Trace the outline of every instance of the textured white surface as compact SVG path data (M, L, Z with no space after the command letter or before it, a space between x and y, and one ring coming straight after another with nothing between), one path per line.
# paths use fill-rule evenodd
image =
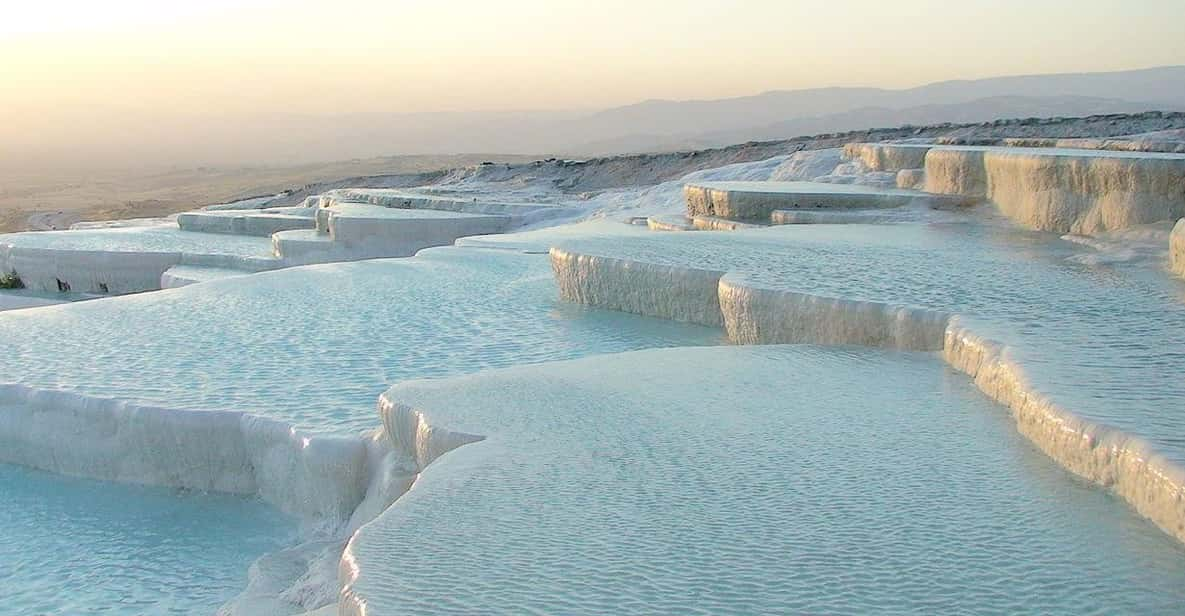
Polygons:
M81 293L122 294L160 289L161 275L174 265L183 264L235 268L251 271L273 269L281 264L270 256L268 242L261 238L189 232L168 226L152 226L71 231L61 231L0 235L0 272L16 272L29 289L43 292L65 290Z
M914 169L923 167L927 151L933 146L928 144L868 143L853 143L845 146L843 153L845 158L852 161L857 161L870 171L877 171L896 172L907 169Z
M958 147L934 147L927 152L925 169L926 191L989 198L1009 218L1027 228L1064 233L1094 233L1185 217L1185 155L1180 154L1032 148Z
M57 299L50 296L19 291L0 290L0 311L39 307L60 304L71 300L63 299Z
M268 210L233 210L188 212L180 214L176 218L178 226L183 230L189 231L270 237L275 232L286 230L314 228L313 212L311 208L305 215L295 215L291 213L275 213Z
M274 255L287 265L411 256L424 248L452 245L459 237L499 233L506 230L511 221L510 216L494 214L470 214L431 210L407 209L331 200L316 212L316 228L282 231L272 235Z
M214 267L183 265L177 265L168 269L161 275L160 284L161 289L177 288L208 281L231 277L247 275L249 272L237 269Z
M719 317L733 342L749 344L792 342L847 344L919 350L944 350L948 363L971 375L986 393L1013 409L1020 431L1068 469L1115 492L1173 536L1185 541L1185 473L1178 439L1180 416L1166 410L1183 397L1174 350L1184 314L1174 284L1158 272L1137 265L1100 277L1093 263L1078 260L1079 251L1010 230L984 231L968 225L925 227L897 225L880 227L822 227L818 231L785 227L723 235L666 234L609 249L610 241L563 242L551 251L562 298L623 310L709 324ZM978 326L948 325L950 314L970 314ZM1023 364L1004 360L1012 353L995 336L1022 350ZM1095 297L1090 308L1080 307L1070 298ZM1040 376L1035 385L1024 374ZM1116 356L1117 343L1126 351Z
M748 182L731 181L688 183L683 188L690 216L718 216L726 218L768 221L774 210L886 208L899 207L925 195L892 189L878 189L863 186L814 182Z
M668 349L611 355L394 386L379 402L385 429L422 470L412 490L353 537L342 560L343 614L765 614L1081 613L1084 601L1101 612L1172 613L1185 595L1185 554L1109 496L1073 482L1013 431L1004 413L929 354L799 345Z
M1179 276L1185 277L1185 217L1176 222L1172 230L1170 237L1170 268Z
M901 189L918 190L923 190L925 187L925 172L923 167L916 169L903 169L898 171L896 177L896 187Z

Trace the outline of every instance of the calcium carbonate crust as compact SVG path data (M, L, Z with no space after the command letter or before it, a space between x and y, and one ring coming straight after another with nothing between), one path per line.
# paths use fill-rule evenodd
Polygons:
M1185 156L1174 153L1142 153L1060 149L884 144L850 144L844 154L865 164L898 170L898 185L922 182L926 192L988 199L997 205L1003 214L1026 228L1063 233L1089 234L1185 217ZM922 175L900 172L916 167L924 168Z
M562 299L650 316L707 324L722 323L730 341L739 344L811 343L860 345L922 351L939 351L947 364L971 377L981 391L1010 409L1019 431L1063 467L1085 479L1109 489L1178 541L1185 542L1185 471L1153 451L1145 441L1099 423L1087 421L1055 403L1027 382L1022 367L1010 360L1007 347L970 331L953 315L910 307L818 296L756 286L737 275L685 267L667 266L582 254L554 247L550 254Z

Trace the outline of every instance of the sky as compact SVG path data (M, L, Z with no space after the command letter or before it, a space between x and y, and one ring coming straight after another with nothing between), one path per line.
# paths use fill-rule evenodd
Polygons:
M654 99L717 99L780 90L833 86L912 87L935 81L1036 73L1105 71L1185 64L1184 0L199 0L0 0L0 184L6 169L54 170L63 167L283 163L396 154L471 152L560 153L617 136L599 132L563 133L553 119ZM466 111L464 116L391 115ZM511 121L491 113L526 110ZM653 126L641 119L637 134Z
M596 109L655 98L694 99L739 96L770 90L839 85L906 87L940 80L1016 74L1112 70L1185 63L1185 0L878 0L649 1L645 0L335 0L331 2L260 0L206 0L191 3L155 0L39 0L0 3L0 105L37 112L38 118L95 108L185 113L248 113L279 110L304 113L569 109Z

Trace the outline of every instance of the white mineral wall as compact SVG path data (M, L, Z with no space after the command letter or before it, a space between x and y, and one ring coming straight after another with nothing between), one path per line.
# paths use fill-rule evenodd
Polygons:
M870 214L863 212L791 210L775 210L771 215L771 223L779 225L800 224L879 224L897 221L892 215Z
M943 356L947 363L970 376L981 391L1010 409L1019 431L1039 448L1065 468L1089 481L1110 489L1143 515L1179 541L1185 542L1185 471L1152 451L1146 442L1115 429L1084 420L1033 389L1025 378L1021 367L1009 360L1007 348L979 336L959 325L956 319L946 331Z
M896 187L901 189L916 190L923 190L925 187L925 173L923 168L916 169L903 169L897 172L895 183Z
M851 143L844 146L843 155L845 159L861 163L865 169L872 171L896 172L905 169L922 168L928 148L924 146L886 143Z
M179 214L177 220L179 228L187 231L267 237L278 231L313 228L313 220L311 216L307 217L284 215L269 215L255 211L237 215L190 212Z
M987 177L983 161L983 152L979 150L945 149L931 149L926 155L924 161L924 190L931 193L959 195L971 197L985 197L988 193Z
M1161 158L1082 156L1050 156L992 150L984 155L990 197L1004 214L1020 224L1033 229L1084 234L1125 228L1140 224L1179 219L1185 215L1185 158Z
M729 339L737 344L802 343L856 344L916 350L941 350L944 362L971 377L980 390L1011 410L1019 432L1066 469L1119 495L1141 514L1180 541L1185 542L1185 470L1156 453L1145 441L1110 427L1087 421L1056 404L1026 381L1021 367L1009 359L1008 349L969 330L955 318L932 311L759 288L746 284L743 277L728 274L718 277L718 304ZM668 283L700 270L662 267L660 276L651 280L637 274L655 266L619 260L570 254L553 250L553 260L563 299L609 308L627 306L630 311L657 316L683 312L679 304L702 302L697 293L691 294ZM632 285L642 281L649 287L640 295Z
M936 148L929 151L925 160L925 190L933 193L984 196L996 204L1002 213L1023 226L1036 230L1085 234L1120 229L1142 224L1177 219L1185 215L1185 158L1055 154L1023 151L956 148Z
M647 227L653 231L666 231L670 232L691 231L696 230L691 219L683 216L649 216L646 221Z
M68 475L129 483L253 495L314 525L332 527L344 524L364 497L370 476L366 443L362 438L304 434L281 422L230 411L187 411L133 404L125 401L84 397L73 393L29 389L21 386L2 386L0 390L0 461Z
M692 225L696 230L711 231L734 231L760 227L758 225L709 216L696 216L692 218Z
M720 279L718 291L720 306L729 340L737 344L770 344L789 343L846 344L920 351L936 351L942 349L945 331L949 316L938 312L881 303L834 298L782 290L764 289L748 284L742 276L726 275Z
M515 226L530 224L561 216L569 211L565 208L543 203L507 203L427 195L379 190L351 189L345 189L331 192L326 196L326 205L339 201L358 202L403 209L420 209L446 211L461 213L497 215L510 217L510 224Z
M68 286L69 291L84 293L123 294L159 289L161 275L169 268L181 262L181 254L174 252L124 252L61 250L0 244L0 272L16 272L26 287L33 290L55 292L62 290L59 282Z
M549 253L561 299L603 308L711 326L721 326L724 322L720 312L717 287L722 272L658 265L605 257L576 254L559 248L552 248Z
M821 209L888 208L907 205L914 197L907 194L892 194L825 192L762 192L751 190L730 190L713 187L709 185L685 184L684 193L688 215L694 218L700 216L747 220L768 221L775 210L802 208Z
M408 256L423 248L451 244L459 237L500 233L505 230L509 222L508 217L495 215L458 218L399 218L389 219L331 215L328 219L328 231L334 241L364 249L368 247L376 248L391 247L392 251L401 253L388 256Z
M417 474L442 455L458 447L483 440L483 436L450 430L434 424L425 412L397 401L388 392L379 397L378 411L383 423L383 432L389 441L391 454L402 461L396 464L388 464L392 468L409 468ZM362 616L368 614L366 598L355 591L355 583L361 574L353 554L356 542L364 540L363 533L355 533L345 547L338 565L338 580L340 587L337 614ZM380 507L374 506L367 510L375 515L362 518L362 522L369 522L381 514L400 495L411 486L409 481L402 492L388 491L390 499Z
M1179 276L1185 277L1185 217L1178 220L1174 226L1170 235L1170 267L1173 272Z

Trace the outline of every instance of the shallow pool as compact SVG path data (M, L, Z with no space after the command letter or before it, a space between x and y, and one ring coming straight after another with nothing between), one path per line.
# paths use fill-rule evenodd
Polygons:
M183 231L172 225L154 226L64 231L28 232L0 235L0 243L20 247L78 251L144 252L174 252L192 254L267 257L272 256L272 247L269 238Z
M1109 259L1091 247L1050 234L1019 230L1012 226L971 222L948 224L788 226L730 233L674 233L632 238L627 242L598 238L558 242L572 252L731 272L748 285L833 297L924 307L959 315L976 333L1007 344L1036 388L1078 415L1148 439L1173 460L1185 464L1185 321L1185 282L1169 276L1158 259Z
M43 614L211 614L245 587L248 566L258 557L295 539L295 522L259 502L231 496L189 493L69 478L0 463L0 614L16 616Z
M375 400L386 387L401 380L469 373L488 368L659 346L720 342L720 331L578 306L559 301L547 256L451 247L429 250L414 258L312 266L215 281L179 289L0 315L0 337L6 344L0 358L0 381L179 409L243 411L278 418L312 430L349 431L376 427Z
M398 429L401 405L422 413L432 428L485 436L431 461L410 492L355 537L345 559L355 576L350 591L371 613L758 614L1177 614L1185 601L1185 551L1110 495L1077 481L1018 435L1006 410L991 402L932 354L796 345L647 350L396 386L383 396L390 403L388 428Z

